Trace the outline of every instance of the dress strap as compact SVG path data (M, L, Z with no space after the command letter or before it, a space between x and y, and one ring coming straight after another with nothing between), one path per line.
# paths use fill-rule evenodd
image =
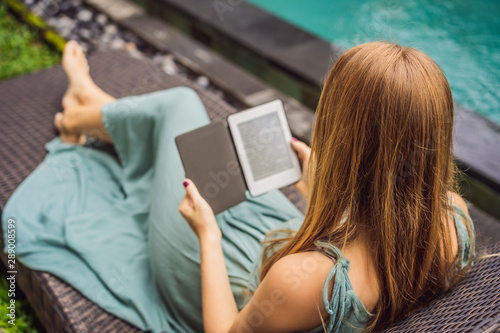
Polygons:
M475 247L474 226L469 214L463 211L462 208L452 203L453 213L454 213L452 217L455 223L457 234L459 248L460 262L461 268L465 267L468 263L470 259L474 254L473 252ZM470 227L471 235L469 233L465 224L468 223Z
M348 279L347 274L350 262L346 259L345 259L339 249L330 243L324 242L318 240L314 243L316 247L324 251L326 255L335 259L336 261L329 273L324 283L322 299L324 308L330 316L328 323L328 328L327 332L338 332L341 326L342 320L344 317L347 297ZM330 283L333 278L334 280L333 290L331 299L328 298Z

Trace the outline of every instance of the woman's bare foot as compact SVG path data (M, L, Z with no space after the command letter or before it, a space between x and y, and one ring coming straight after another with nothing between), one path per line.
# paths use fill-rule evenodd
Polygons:
M114 98L106 93L94 83L90 76L88 64L83 51L76 41L69 41L65 47L63 55L62 64L69 81L69 86L62 100L62 105L64 109L77 105L102 105L110 102L114 100Z
M54 120L54 124L60 134L60 138L62 142L67 143L72 143L77 145L81 145L85 144L86 140L86 135L85 135L81 133L72 133L67 130L64 125L64 117L63 113L59 112L55 114Z
M86 140L86 136L81 129L81 122L87 119L85 115L87 110L100 110L104 104L114 101L115 98L106 93L95 84L90 76L88 64L83 51L76 41L69 41L66 45L63 53L62 66L65 71L69 81L69 86L62 100L62 105L64 109L64 113L57 113L54 119L54 124L60 133L61 140L66 143L80 144L84 144ZM91 113L88 117L92 117Z

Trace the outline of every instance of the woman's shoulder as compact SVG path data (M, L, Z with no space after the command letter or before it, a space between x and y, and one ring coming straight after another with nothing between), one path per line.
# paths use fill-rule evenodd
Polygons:
M325 280L335 264L331 259L317 251L306 251L287 255L280 259L273 265L272 270L275 273L271 276L276 279L285 289L293 294L293 297L297 297L303 301L321 302L321 296Z
M463 213L468 214L469 214L468 208L466 203L462 197L458 194L454 192L449 192L448 196L449 196L453 205L461 210Z
M322 295L323 285L326 278L333 265L332 261L328 258L324 258L320 253L303 252L289 255L278 260L271 268L259 285L259 289L255 295L267 295L270 300L274 302L279 313L274 313L274 320L280 321L283 316L286 320L285 326L293 326L295 331L306 331L316 327L321 324L321 315L324 321L328 315L323 306Z
M356 307L356 320L367 319L360 314L367 312L363 301L364 297L359 297L357 289L351 282L348 275L349 261L344 258L333 258L320 251L308 251L288 255L280 259L274 264L266 277L269 281L265 282L268 288L281 291L286 302L289 316L297 318L303 318L304 324L303 328L308 329L333 320L333 326L338 320L337 315L340 309L345 309L345 316L352 317L350 307ZM358 321L351 324L359 325ZM350 322L355 319L350 318ZM341 265L337 266L340 261Z
M450 198L452 209L448 223L449 223L450 229L457 231L451 233L455 239L452 242L456 241L458 243L470 242L470 240L474 241L474 228L469 212L467 205L463 198L457 193L449 192L448 197Z

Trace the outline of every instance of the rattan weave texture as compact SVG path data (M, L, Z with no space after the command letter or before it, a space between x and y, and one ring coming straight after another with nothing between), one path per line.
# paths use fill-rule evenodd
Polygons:
M52 123L54 114L61 109L60 102L67 86L67 81L61 67L56 67L0 83L0 211L4 207L7 200L18 185L32 172L45 156L44 144L56 135ZM500 257L481 260L475 264L469 276L453 291L436 300L432 304L390 328L387 332L419 332L440 331L459 332L482 331L481 326L490 327L494 321L500 322ZM48 332L101 332L139 332L138 329L106 312L90 301L65 282L50 274L30 270L18 264L17 280ZM89 59L92 77L104 90L117 97L136 95L178 86L189 86L198 92L212 119L223 119L236 110L213 93L207 91L182 77L167 75L148 61L134 59L123 53L107 51L94 54ZM305 200L295 189L289 187L282 190L301 211L305 209ZM500 243L487 249L488 253L500 253ZM6 258L2 255L4 263Z
M496 327L495 323L500 324L500 257L492 257L476 260L467 277L458 285L449 292L436 299L429 305L398 323L391 326L386 332L482 332L488 328ZM485 254L500 253L500 242L487 248L478 251L478 257ZM499 326L491 332L500 332Z

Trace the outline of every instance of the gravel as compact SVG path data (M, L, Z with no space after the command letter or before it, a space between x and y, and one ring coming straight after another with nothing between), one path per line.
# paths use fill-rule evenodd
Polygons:
M87 54L100 50L110 49L126 51L135 58L149 58L168 75L180 75L187 78L224 99L233 106L242 107L238 102L213 85L208 78L192 71L176 61L175 57L171 54L159 51L145 42L132 32L120 27L106 15L87 5L81 0L22 0L34 13L48 23L63 37L67 40L77 40Z
M77 12L76 20L83 22L89 22L92 20L93 16L93 15L92 11L86 9L82 9Z

